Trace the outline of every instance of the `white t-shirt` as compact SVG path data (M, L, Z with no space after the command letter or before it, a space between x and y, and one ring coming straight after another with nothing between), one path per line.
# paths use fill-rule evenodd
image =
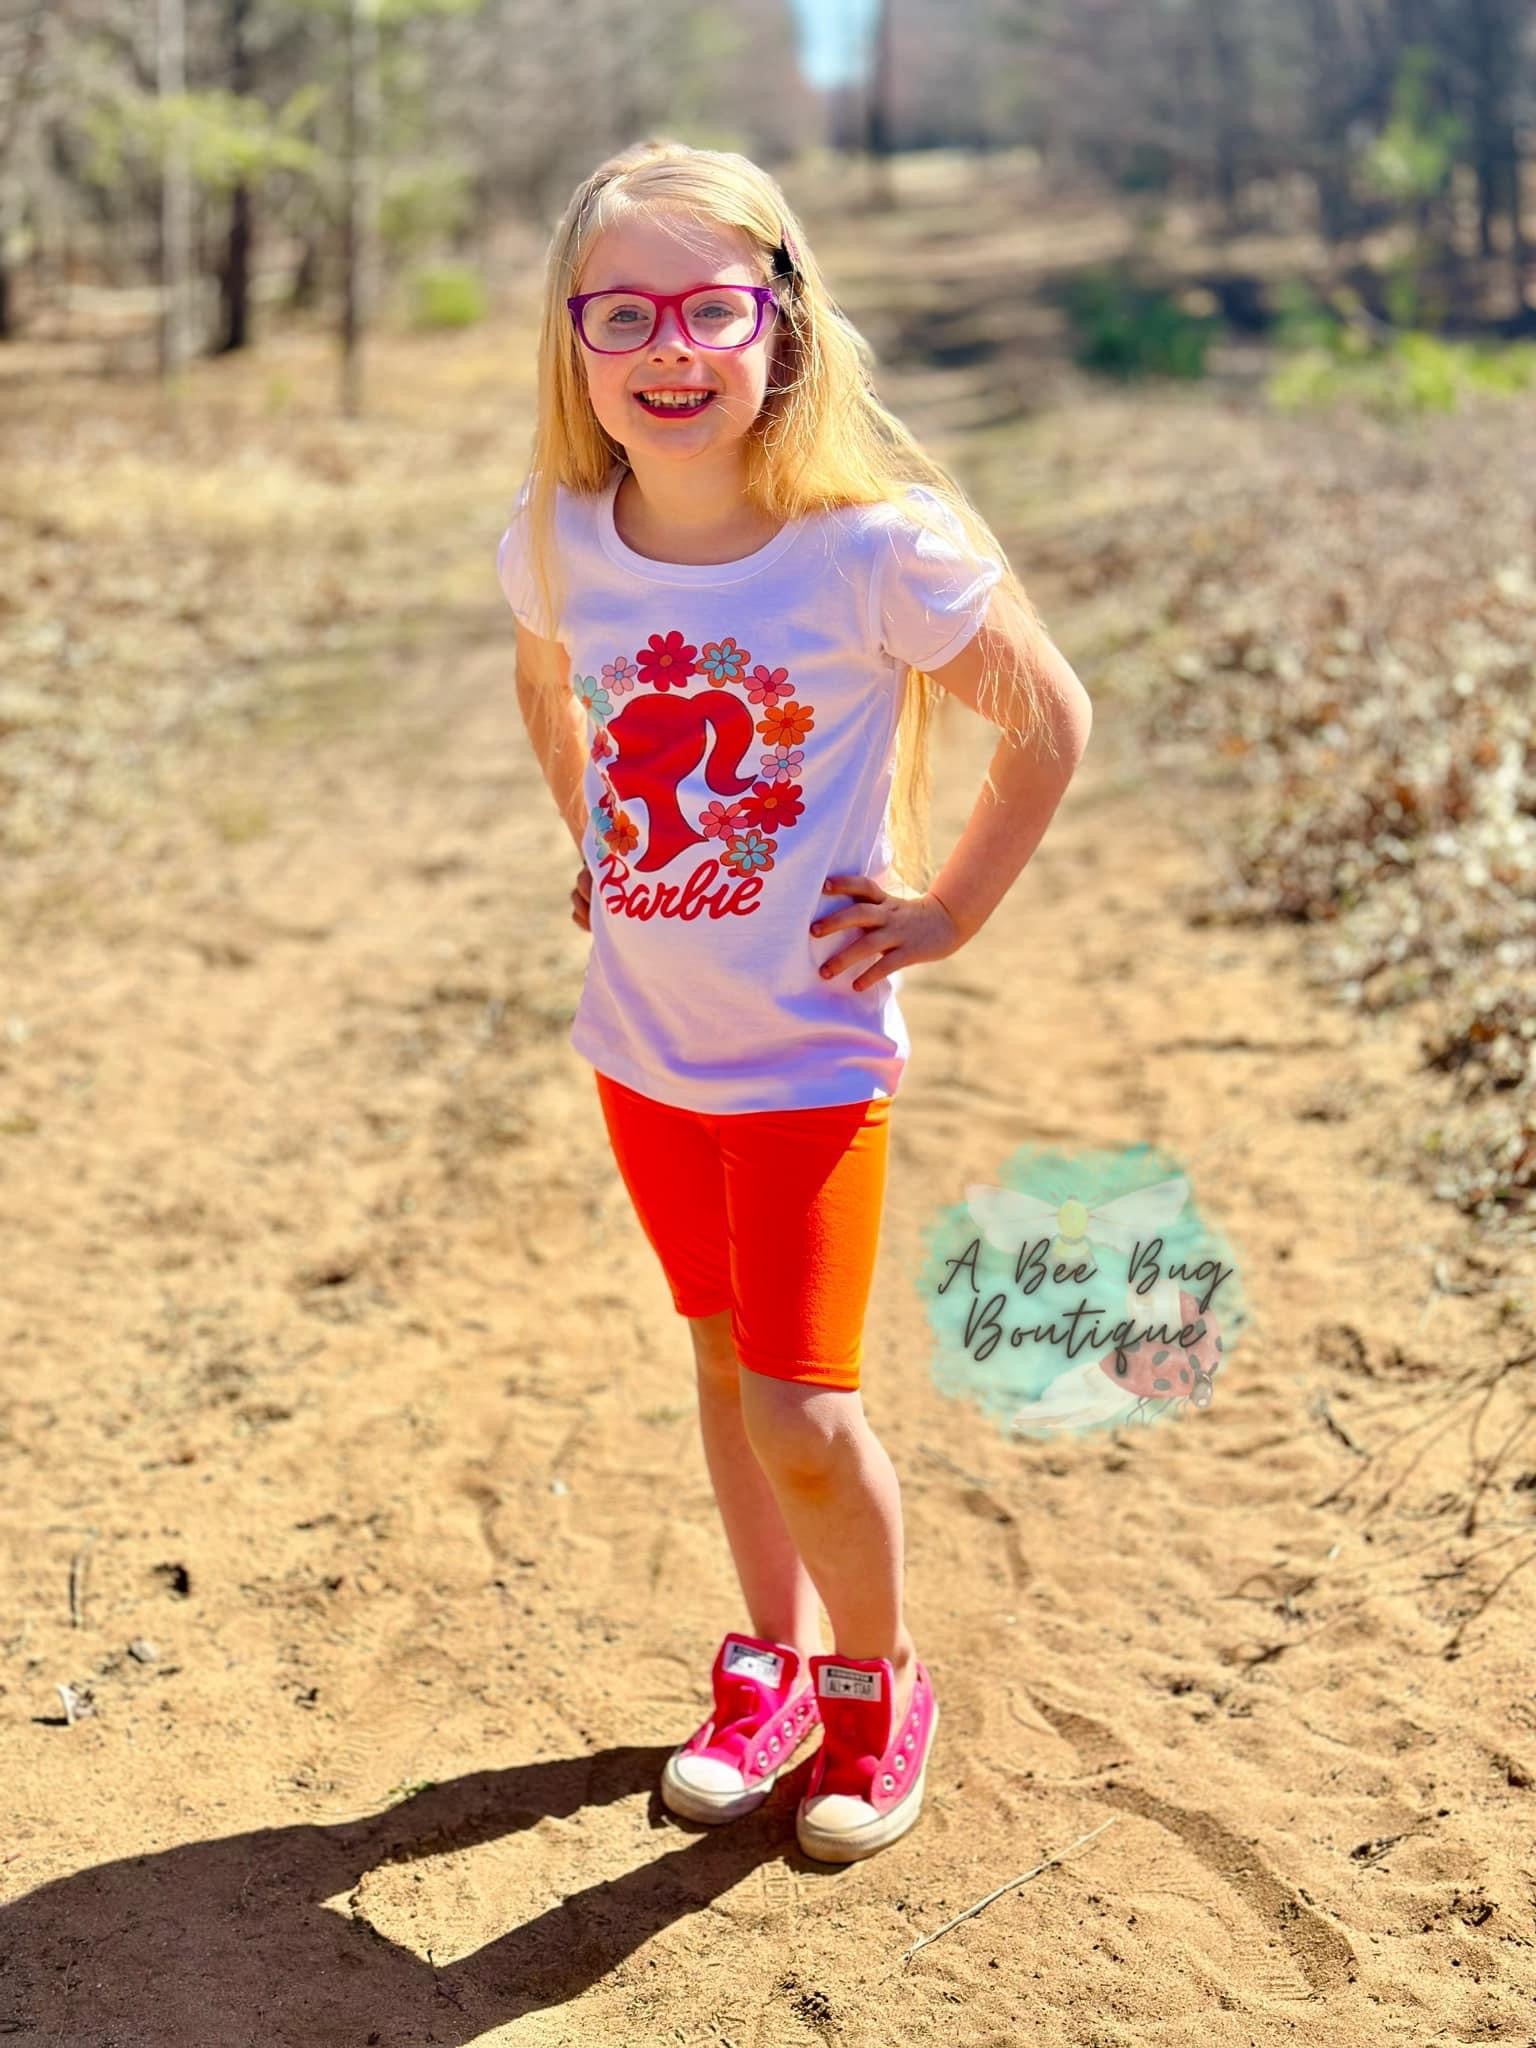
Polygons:
M956 656L980 628L1002 565L971 554L951 513L944 522L955 543L940 542L892 505L847 507L789 522L756 553L718 565L678 564L641 557L618 536L613 506L625 469L617 465L599 494L557 492L556 530L565 595L558 632L548 630L524 545L526 485L497 550L498 580L516 617L569 651L572 689L588 710L584 856L592 874L591 953L568 1042L599 1071L658 1101L716 1114L847 1104L895 1094L911 1047L898 1001L899 971L858 993L848 969L827 980L817 970L856 940L852 930L812 937L811 922L858 899L822 889L831 874L868 874L887 887L892 848L887 828L904 666L933 670Z

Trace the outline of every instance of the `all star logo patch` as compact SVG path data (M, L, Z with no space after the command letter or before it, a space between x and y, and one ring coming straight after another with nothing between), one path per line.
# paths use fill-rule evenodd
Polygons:
M755 1678L771 1689L777 1689L781 1682L785 1661L781 1655L757 1649L744 1643L733 1641L727 1645L723 1667L726 1674L741 1674Z
M881 1674L851 1667L828 1664L820 1668L817 1689L819 1697L849 1698L878 1702L881 1697Z

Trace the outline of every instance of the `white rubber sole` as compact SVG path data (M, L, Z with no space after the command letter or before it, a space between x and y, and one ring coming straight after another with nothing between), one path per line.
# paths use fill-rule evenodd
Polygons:
M892 1809L855 1829L839 1832L819 1828L807 1819L802 1809L797 1815L796 1832L798 1844L804 1853L823 1862L844 1863L860 1860L899 1839L916 1824L922 1810L927 1769L932 1757L941 1712L937 1700L932 1705L932 1725L923 1767L901 1800Z
M681 1746L669 1756L660 1780L661 1797L668 1810L681 1817L705 1824L721 1824L738 1819L756 1810L767 1800L780 1776L790 1769L806 1743L821 1732L821 1723L815 1720L806 1730L795 1750L785 1753L772 1772L740 1792L709 1793L689 1783L678 1774L675 1765L685 1746Z

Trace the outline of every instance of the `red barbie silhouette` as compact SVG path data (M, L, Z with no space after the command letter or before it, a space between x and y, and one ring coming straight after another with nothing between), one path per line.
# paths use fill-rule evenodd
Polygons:
M713 690L693 696L648 695L631 699L605 726L619 750L607 776L619 797L644 801L648 826L647 847L634 868L646 872L665 867L689 846L703 843L704 835L683 817L677 798L678 787L708 754L704 775L712 792L734 799L753 787L758 773L740 774L740 763L758 741L752 713L736 695Z

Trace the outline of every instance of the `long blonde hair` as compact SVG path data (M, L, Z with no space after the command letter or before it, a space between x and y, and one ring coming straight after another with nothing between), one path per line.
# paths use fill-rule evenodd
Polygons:
M893 503L917 524L939 533L946 509L976 554L996 557L1004 572L991 594L988 619L1004 648L1029 649L1044 628L992 530L958 485L874 394L874 351L831 297L801 226L772 177L746 156L653 137L614 154L578 185L551 239L545 272L537 369L537 414L525 501L529 557L547 621L559 621L563 591L555 567L555 490L596 495L626 455L598 420L588 398L581 348L565 308L596 238L617 220L655 208L743 234L756 247L780 303L767 396L747 436L747 498L756 509L782 522L845 506ZM928 848L931 730L946 691L921 670L905 671L889 820L895 874L900 886L924 891L933 877ZM989 661L978 695L983 715L1020 741L1057 752L1034 663L1015 657ZM910 484L924 485L941 503L932 509L905 493Z

